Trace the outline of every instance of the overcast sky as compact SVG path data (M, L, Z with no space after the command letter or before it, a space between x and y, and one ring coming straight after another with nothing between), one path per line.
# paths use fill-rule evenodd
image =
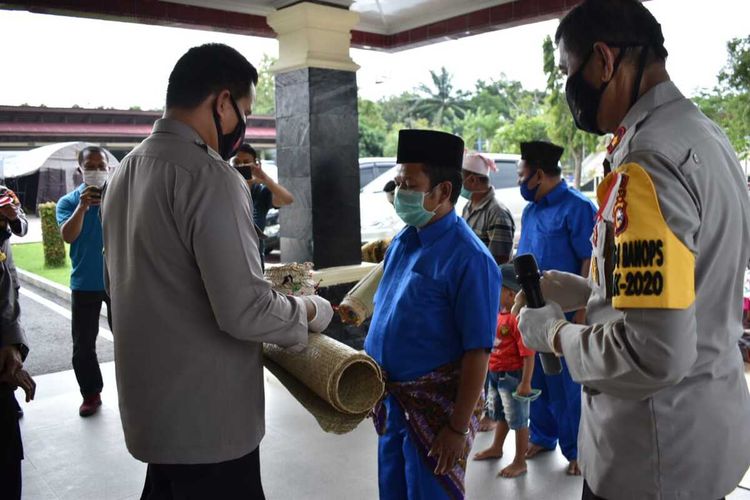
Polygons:
M254 63L259 62L263 54L277 56L278 46L276 40L210 32L0 10L0 104L15 105L26 103L33 105L130 108L157 109L162 108L168 75L177 59L190 47L208 42L221 42L234 46ZM553 20L390 54L353 49L353 59L363 67L357 72L361 96L372 99L401 93L429 80L429 70L444 66L453 74L455 87L471 91L477 79L490 80L504 74L523 83L527 88L543 88L545 81L542 66L541 46L545 35L553 35L558 22ZM726 61L726 43L730 38L750 36L750 0L651 0L645 4L661 23L669 52L668 69L679 87L690 96L701 88L711 88L716 82L716 75Z

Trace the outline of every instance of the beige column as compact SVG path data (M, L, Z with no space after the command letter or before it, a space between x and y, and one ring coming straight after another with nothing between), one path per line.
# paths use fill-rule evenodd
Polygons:
M313 262L317 269L357 264L361 262L361 239L359 197L359 141L356 72L359 67L350 57L351 30L358 21L358 14L345 9L304 2L279 10L268 16L268 23L279 35L279 61L274 67L276 95L277 159L280 182L291 190L295 198L295 204L280 210L281 257L283 261Z
M304 2L276 11L267 17L268 24L276 31L279 44L279 59L273 69L275 73L309 67L350 71L356 71L360 68L351 58L349 53L352 30L359 20L359 14L343 8L338 8L306 2Z

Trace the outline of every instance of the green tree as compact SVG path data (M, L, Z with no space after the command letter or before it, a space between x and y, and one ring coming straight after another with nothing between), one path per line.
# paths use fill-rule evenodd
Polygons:
M576 188L580 187L582 164L587 155L595 151L598 144L597 136L580 131L576 126L568 106L564 90L565 76L556 64L554 46L551 39L548 35L543 42L543 52L544 70L547 77L546 117L547 123L547 132L551 141L564 147L563 166L567 163L573 166L574 184Z
M726 133L733 147L741 159L750 159L750 35L749 37L732 39L727 43L728 53L728 62L718 75L718 84L713 90L701 92L694 100L705 114L721 126Z
M56 221L56 202L49 202L38 205L38 212L41 219L45 268L57 268L65 266L65 260L66 256L64 243Z
M258 83L256 87L256 100L253 107L253 114L258 115L275 115L275 80L270 68L277 62L276 58L264 54L258 67Z
M750 92L750 34L745 38L736 38L729 41L727 45L729 56L728 62L724 69L719 73L719 82L735 92Z
M388 126L382 115L382 105L372 101L364 99L358 99L359 126L359 157L374 156L383 156L383 150L388 130Z
M405 128L414 128L421 129L436 128L423 118L418 119L414 119L409 123L395 123L391 125L387 133L383 150L383 155L387 157L396 156L397 152L398 138L398 131Z
M475 110L479 109L490 110L496 113L504 120L511 120L520 115L538 115L543 113L544 92L525 90L520 82L508 79L502 74L499 79L486 82L482 80L477 81L474 93L468 103L470 109Z
M506 123L498 130L493 139L493 145L495 150L505 153L520 153L520 143L528 141L542 140L549 141L547 120L542 116L538 116L520 115L515 119Z
M396 123L408 124L416 118L412 112L413 101L416 99L416 94L412 92L405 92L400 95L388 97L380 100L381 113L389 128Z
M486 112L481 107L476 110L468 110L462 119L456 121L456 131L463 138L467 148L479 151L491 152L495 150L493 139L501 124L501 118L497 112Z
M464 116L467 106L465 93L453 89L452 76L443 66L439 72L430 71L432 86L421 84L417 89L419 94L413 97L411 101L412 106L411 111L419 117L428 119L433 127L445 127L452 130L455 119L460 119Z

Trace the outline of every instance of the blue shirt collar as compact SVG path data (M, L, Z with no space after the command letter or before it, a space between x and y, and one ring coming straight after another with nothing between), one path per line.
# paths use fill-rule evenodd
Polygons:
M419 241L423 247L427 247L433 244L444 235L456 223L458 216L455 210L451 210L450 212L435 222L423 228L416 231Z
M542 198L535 203L543 205L552 205L557 203L562 200L563 194L569 189L566 182L563 178L560 183L557 185L548 193Z

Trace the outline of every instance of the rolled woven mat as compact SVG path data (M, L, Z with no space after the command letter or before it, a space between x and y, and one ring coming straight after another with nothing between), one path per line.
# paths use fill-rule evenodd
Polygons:
M373 314L374 306L374 297L383 275L383 263L381 262L349 291L342 301L338 308L339 315L343 323L352 325L359 326Z
M264 348L264 354L333 407L337 411L351 416L369 412L382 396L384 389L382 374L379 367L372 358L323 334L310 334L307 348L299 353L290 353L277 346L266 344Z
M298 402L314 417L318 424L324 432L338 434L345 434L353 430L368 416L368 412L352 415L338 411L311 390L287 371L268 357L264 357L264 363L266 367L281 383Z

